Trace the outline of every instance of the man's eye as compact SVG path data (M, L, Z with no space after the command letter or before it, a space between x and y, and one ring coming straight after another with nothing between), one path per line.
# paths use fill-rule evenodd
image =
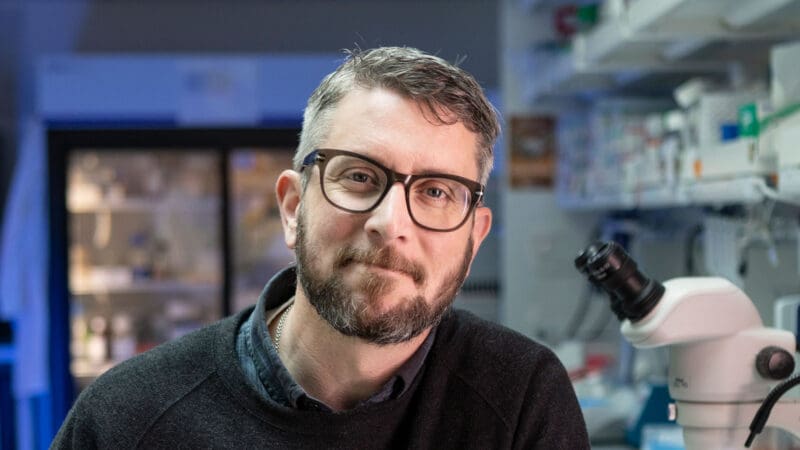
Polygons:
M377 189L382 185L381 181L376 174L368 170L358 169L351 169L343 172L336 177L335 180L341 187L353 191L363 191L368 190L373 191Z
M430 204L442 205L446 203L451 203L454 199L454 194L451 188L445 185L431 181L426 183L422 186L419 186L416 190L416 195L420 200Z
M425 192L427 196L438 199L439 198L443 197L445 194L444 190L438 188L430 187L432 188L427 188Z
M363 172L352 172L348 174L347 173L346 178L359 183L366 183L370 181L371 177L367 174Z

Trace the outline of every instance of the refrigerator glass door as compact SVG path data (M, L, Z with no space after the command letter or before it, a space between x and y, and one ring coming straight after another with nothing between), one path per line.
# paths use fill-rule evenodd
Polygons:
M284 238L275 190L276 181L281 172L291 168L294 148L239 148L231 150L229 163L230 197L230 234L233 263L231 311L237 312L255 303L266 282L278 271L294 263L294 252L287 248Z
M69 152L66 196L69 236L70 337L71 370L80 389L110 367L128 358L220 318L223 311L223 267L221 218L222 184L220 173L221 155L219 151L207 149L170 150L166 149L98 149L84 148Z

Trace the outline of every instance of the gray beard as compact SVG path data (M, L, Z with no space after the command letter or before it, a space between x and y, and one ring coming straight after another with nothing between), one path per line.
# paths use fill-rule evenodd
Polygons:
M335 257L331 275L323 278L314 263L319 260L315 251L308 243L304 215L301 207L298 216L296 253L298 281L310 303L321 317L342 334L359 338L378 345L387 345L405 342L419 335L425 330L438 324L453 302L466 277L471 262L473 241L470 235L460 265L444 278L444 284L431 301L420 295L405 298L390 310L377 314L373 312L380 304L380 298L392 291L394 279L381 276L371 276L361 280L355 290L363 292L364 300L359 300L345 283L339 270L353 263L366 263L403 272L410 276L418 288L424 286L427 278L424 268L398 254L390 247L363 251L350 248L342 248Z

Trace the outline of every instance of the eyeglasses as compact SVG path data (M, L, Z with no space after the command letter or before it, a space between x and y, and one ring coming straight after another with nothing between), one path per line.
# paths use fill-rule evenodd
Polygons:
M321 192L329 203L338 208L353 213L366 213L376 208L394 184L400 182L405 188L405 197L409 214L414 223L422 228L434 231L452 231L463 225L484 194L484 186L472 180L449 174L408 175L392 171L378 162L354 152L330 149L316 149L304 158L300 171L315 164L319 166Z

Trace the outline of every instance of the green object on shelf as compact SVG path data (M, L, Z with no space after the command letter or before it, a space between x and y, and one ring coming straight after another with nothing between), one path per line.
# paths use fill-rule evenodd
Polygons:
M759 135L760 130L757 104L754 101L743 105L739 108L738 115L738 129L740 137L755 137Z
M592 26L596 24L598 20L598 4L591 4L578 7L576 11L576 18L580 24ZM583 29L586 27L582 26L579 28Z

